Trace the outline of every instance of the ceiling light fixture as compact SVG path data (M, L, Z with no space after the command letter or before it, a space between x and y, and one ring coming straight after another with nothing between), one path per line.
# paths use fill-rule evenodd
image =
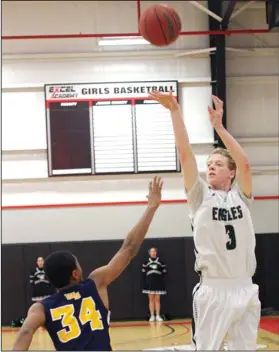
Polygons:
M146 45L151 44L143 38L141 37L104 37L106 38L101 38L98 42L99 45L102 46L112 46L131 45Z

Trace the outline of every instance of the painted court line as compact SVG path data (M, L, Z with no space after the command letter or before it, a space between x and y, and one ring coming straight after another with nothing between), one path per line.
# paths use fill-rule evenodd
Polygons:
M130 322L132 323L122 323L124 324L118 323L112 323L110 326L110 328L124 328L143 327L154 326L157 324L155 323L144 322L138 323L134 323ZM173 321L167 321L161 322L158 324L163 325L179 325L183 326L185 323L186 325L191 323L191 319L179 322L177 321L171 322ZM10 332L15 332L19 331L20 328L3 327L1 331L9 333Z

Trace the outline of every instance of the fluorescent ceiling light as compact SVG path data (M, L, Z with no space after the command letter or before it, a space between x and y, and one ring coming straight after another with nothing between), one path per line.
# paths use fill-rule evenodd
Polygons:
M109 46L116 45L114 46L129 45L146 45L151 44L143 38L141 37L106 37L108 38L103 38L98 41L98 44L101 46Z

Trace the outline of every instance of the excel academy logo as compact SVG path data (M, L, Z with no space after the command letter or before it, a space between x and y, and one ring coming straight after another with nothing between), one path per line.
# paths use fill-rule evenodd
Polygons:
M69 99L74 99L78 98L78 94L76 91L74 86L72 85L66 85L64 86L52 86L48 87L48 94L50 94L48 100Z

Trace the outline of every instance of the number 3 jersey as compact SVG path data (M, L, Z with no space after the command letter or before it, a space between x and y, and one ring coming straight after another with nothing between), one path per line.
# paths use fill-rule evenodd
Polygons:
M199 177L187 195L188 202L190 210L190 216L193 229L196 259L195 268L203 277L218 278L229 278L252 277L256 269L255 246L255 235L249 207L253 199L246 198L235 184L228 192L213 190Z
M44 307L46 319L45 323L45 327L48 332L56 350L65 351L112 351L110 342L109 329L109 312L105 307L100 297L93 280L88 279L79 284L58 292L47 298L41 302Z

